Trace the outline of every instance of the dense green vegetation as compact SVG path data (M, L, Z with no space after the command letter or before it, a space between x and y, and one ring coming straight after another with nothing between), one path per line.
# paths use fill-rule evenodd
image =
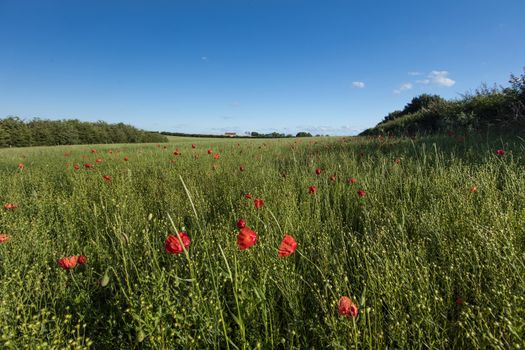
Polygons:
M17 117L8 117L0 120L0 147L16 147L37 146L62 145L116 143L133 143L166 142L167 138L157 133L143 131L122 123L114 124L110 124L100 121L95 123L87 122L82 122L78 120L50 120L34 119L29 121L25 121Z
M525 128L525 73L520 76L511 75L508 87L489 87L483 85L472 93L466 93L459 99L448 101L436 95L423 94L414 98L400 111L391 112L375 127L364 131L361 135L407 135L451 132L464 134L474 131L502 133L506 134L513 133L522 133Z
M525 142L521 138L485 139L472 135L460 140L446 137L412 138L346 138L262 140L187 139L174 144L48 147L0 150L0 218L0 290L0 347L7 349L93 348L98 349L194 349L303 348L332 349L425 348L438 349L517 348L525 346ZM167 235L184 229L192 241L182 254L167 254L164 245ZM258 236L256 244L242 252L237 245L237 220L242 217ZM347 296L360 308L357 318L338 316L337 305L340 296ZM278 257L277 250L285 232L297 240L298 249L288 257ZM56 261L72 255L86 255L87 263L63 270ZM254 199L263 198L265 204L256 210Z

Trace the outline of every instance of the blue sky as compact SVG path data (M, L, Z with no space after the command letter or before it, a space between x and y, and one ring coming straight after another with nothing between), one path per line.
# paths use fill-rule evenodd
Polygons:
M82 0L52 1L0 0L0 117L15 115L28 119L36 117L50 119L74 118L91 121L124 122L148 130L212 133L255 131L295 133L302 130L325 134L349 135L376 124L389 112L403 107L412 97L425 92L452 98L479 86L481 82L507 84L510 73L521 74L525 65L525 0L479 1L442 1L258 0L112 1Z

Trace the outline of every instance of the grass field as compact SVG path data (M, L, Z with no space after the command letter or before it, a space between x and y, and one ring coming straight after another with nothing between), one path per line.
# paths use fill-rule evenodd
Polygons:
M172 139L168 145L109 145L0 149L0 204L14 204L0 209L0 233L4 234L0 248L0 347L8 349L134 349L246 349L453 348L525 348L525 141L521 139L488 139L472 136L465 139L451 137L382 139L344 138L262 140ZM192 243L179 254L168 254L164 246L168 234L186 231ZM242 217L258 237L256 244L242 251L237 244L238 219ZM278 248L286 232L298 242L297 250L287 257L278 257ZM347 295L359 310L357 317L338 315L338 300ZM83 254L88 261L68 270L59 267L58 259ZM265 202L258 210L253 203L257 197Z

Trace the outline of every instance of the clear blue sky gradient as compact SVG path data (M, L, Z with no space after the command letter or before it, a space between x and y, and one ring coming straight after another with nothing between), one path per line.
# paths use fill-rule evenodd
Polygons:
M52 1L0 0L0 117L15 115L28 119L36 117L50 119L74 118L91 121L124 122L148 130L212 133L255 131L293 133L302 130L325 134L349 135L376 124L389 112L403 107L412 97L425 92L452 98L479 86L481 82L507 84L510 73L520 74L525 64L525 0L482 1L442 0L407 1L293 0L81 1Z

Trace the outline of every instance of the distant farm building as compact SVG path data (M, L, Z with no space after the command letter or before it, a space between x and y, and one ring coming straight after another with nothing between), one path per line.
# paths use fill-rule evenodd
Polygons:
M225 132L225 136L231 137L235 137L238 135L234 132Z

